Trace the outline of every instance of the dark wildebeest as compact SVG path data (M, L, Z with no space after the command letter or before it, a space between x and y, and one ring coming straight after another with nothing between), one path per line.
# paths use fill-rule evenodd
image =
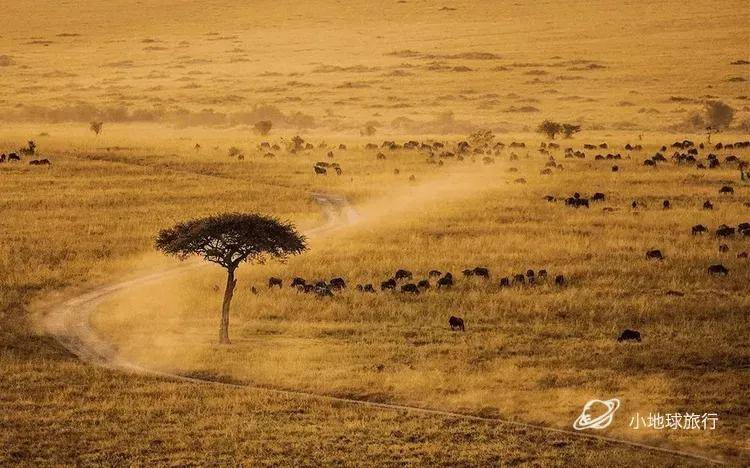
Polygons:
M502 277L504 278L501 278L500 283L499 282L500 287L510 287L510 278L506 277Z
M737 254L737 258L746 259L749 257L748 252L746 251L744 251Z
M646 252L646 259L648 259L663 260L664 258L660 250L656 249L652 250L650 250Z
M709 274L716 276L725 276L730 272L727 268L720 264L717 264L709 266L707 270Z
M429 277L439 277L443 274L438 270L430 270L428 274Z
M473 275L487 279L489 279L489 271L487 268L483 267L475 267L473 271Z
M516 274L515 276L514 274L513 280L514 284L524 284L525 282L525 275L523 274Z
M331 289L328 287L318 287L316 286L314 291L317 297L333 297L333 293Z
M750 223L746 222L741 222L743 223L739 223L737 227L738 231L742 232L743 231L750 229Z
M275 286L277 286L282 289L282 279L274 277L270 277L268 281L268 287L271 288Z
M563 275L557 275L555 278L555 283L557 286L561 286L565 285L566 281Z
M663 209L670 209L671 207L670 201L668 200L664 200L663 203Z
M437 285L438 288L445 287L449 287L453 286L454 282L453 279L453 275L449 272L447 272L443 277L438 280Z
M540 269L538 272L538 277L541 279L543 279L547 277L547 271L544 269Z
M306 285L306 281L303 278L299 277L294 277L290 285L290 287L303 287Z
M381 291L389 290L393 290L395 289L397 285L395 279L392 278L385 281L381 282Z
M591 197L591 201L597 202L598 201L604 201L606 198L605 194L598 192L597 192Z
M617 172L619 171L619 167L617 165L613 165L611 168L612 173L613 172Z
M419 289L416 284L410 283L408 283L401 286L401 292L406 293L419 294Z
M330 287L335 290L345 289L346 285L345 281L343 278L337 277L330 280Z
M618 342L628 341L632 341L641 342L641 335L638 331L627 329L621 333L617 339Z
M404 269L400 269L398 270L397 270L394 276L395 279L398 280L411 279L413 274L409 271Z
M721 253L725 253L729 252L729 246L725 244L720 244L719 247L719 252Z
M250 290L252 294L257 295L258 293L258 291L256 287L254 286L252 286Z
M51 165L51 162L47 159L41 159L39 160L33 160L28 163L31 165Z
M728 237L734 235L736 231L735 228L724 225L721 225L716 231L716 236L719 237Z
M732 187L728 186L724 186L720 188L719 193L722 194L734 194L734 190Z
M9 162L16 161L20 161L20 157L15 153L10 153L8 156L8 160Z
M319 175L323 175L327 174L327 172L326 168L316 165L315 164L314 169L315 173Z
M535 277L535 273L534 270L530 269L528 271L527 269L526 275L528 278L532 278Z
M464 269L462 272L462 273L465 277L469 277L474 275L474 270L470 269Z
M465 331L465 327L463 319L459 317L451 316L449 319L449 324L452 331Z
M342 175L343 173L342 169L338 166L334 166L336 167L334 168L337 175Z
M6 161L7 157L5 153L1 153L3 154L0 154L0 163L4 163Z
M694 225L691 229L691 233L694 235L703 233L708 231L708 229L705 225L697 224L699 225Z
M363 288L363 292L371 293L375 293L376 292L374 287L373 285L368 283L369 284L365 284Z
M428 289L432 286L431 285L428 279L424 279L422 280L421 280L417 283L417 287L421 289Z

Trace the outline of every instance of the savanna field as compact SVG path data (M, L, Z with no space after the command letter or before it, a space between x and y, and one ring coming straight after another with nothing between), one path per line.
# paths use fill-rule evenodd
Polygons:
M385 2L163 2L6 2L0 44L0 223L0 465L318 465L603 466L747 465L750 458L750 228L750 145L750 12L744 2ZM153 248L158 232L181 221L227 212L260 213L291 222L307 237L308 250L283 262L240 265L231 307L230 344L220 344L217 338L227 272L217 265L165 256ZM631 418L656 413L717 413L714 430L634 429ZM612 398L622 402L609 428L572 430L587 400ZM544 132L543 120L579 126L570 134ZM290 285L295 277L327 285L302 292ZM401 269L411 272L391 290L381 286ZM450 316L463 318L465 331L450 329ZM640 340L618 340L624 330L638 331ZM346 288L330 288L330 279L341 277ZM454 284L437 287L449 271Z

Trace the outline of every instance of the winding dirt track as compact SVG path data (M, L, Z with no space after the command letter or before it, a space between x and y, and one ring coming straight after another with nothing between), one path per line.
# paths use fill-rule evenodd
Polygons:
M39 319L42 330L53 337L68 350L84 362L116 370L156 376L172 380L204 385L215 385L339 403L395 411L399 411L493 423L585 438L642 449L715 464L726 464L722 461L698 454L649 445L631 441L553 427L525 423L518 421L431 409L422 407L382 403L324 395L296 390L291 390L202 379L167 373L143 367L120 357L112 344L97 335L91 324L91 316L102 302L115 293L135 287L154 283L207 265L201 261L188 261L173 267L95 289L89 292L52 305ZM311 193L312 198L322 208L327 221L321 226L308 230L305 234L310 237L322 236L355 223L360 217L344 197L321 193Z

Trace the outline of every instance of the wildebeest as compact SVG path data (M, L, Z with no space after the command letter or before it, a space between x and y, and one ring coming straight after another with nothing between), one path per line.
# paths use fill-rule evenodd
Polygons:
M446 287L450 288L449 287L453 286L454 282L453 279L453 275L449 272L446 273L446 274L437 281L437 288Z
M641 342L641 335L638 331L627 329L621 333L617 339L618 342L628 341L632 341Z
M720 188L719 193L722 194L734 194L734 190L732 187L728 186L724 186Z
M619 167L617 165L613 165L611 168L612 173L613 172L617 172L619 171Z
M721 264L715 264L710 266L709 266L707 270L709 274L716 276L726 276L729 272L729 270Z
M664 258L660 250L656 249L654 249L646 252L646 259L648 259L663 260Z
M706 210L712 210L714 206L713 205L710 200L706 200L703 204L703 209Z
M465 327L463 319L459 317L451 316L449 319L449 324L452 331L465 331Z
M716 231L716 236L719 237L726 237L733 236L736 232L735 228L724 225L721 225Z
M342 169L338 166L335 166L334 168L337 175L342 175L343 173Z
M431 285L428 279L424 279L422 280L421 280L417 283L417 287L421 289L428 289L432 286Z
M250 290L252 294L257 295L258 293L258 291L256 287L255 286L251 286Z
M314 170L316 174L321 175L326 175L327 173L327 169L318 165L314 165Z
M489 278L489 271L487 268L483 267L475 267L473 270L473 274L476 276L481 277L487 279Z
M749 258L747 257L749 256L747 251L744 251L737 254L737 258L745 259Z
M51 165L51 163L48 159L44 158L46 159L33 160L28 163L31 165Z
M591 197L591 201L604 201L606 198L605 194L598 192L597 192Z
M304 287L307 281L300 277L294 277L291 283L290 282L290 287L296 287L300 286Z
M408 283L401 286L401 292L406 293L419 294L419 289L416 284L412 283Z
M283 283L281 278L271 277L270 277L268 281L268 287L271 288L275 286L277 286L282 289L282 283Z
M727 253L729 250L729 246L725 244L720 244L719 247L719 252L722 253Z
M397 270L394 276L395 279L398 280L411 279L413 275L410 271L404 269L400 269L398 270Z
M662 205L664 210L672 208L669 200L664 200Z
M696 234L700 234L708 231L707 227L701 224L696 224L698 225L694 225L691 229L691 234L696 235Z
M8 161L11 162L16 161L20 161L20 157L15 153L12 153L8 154Z
M381 291L384 291L389 289L391 290L395 289L397 285L395 279L392 278L385 281L381 282Z
M589 200L584 198L580 198L573 196L575 197L570 197L565 200L565 204L568 206L576 207L574 208L584 207L588 208L589 206Z
M516 274L515 276L514 274L513 280L514 284L525 284L525 280L526 278L524 274Z
M506 277L502 277L500 281L500 287L509 287L510 285L510 278Z
M563 275L562 274L555 276L555 283L557 286L561 286L565 285L566 281Z
M340 289L344 289L346 286L345 280L343 278L337 277L332 279L331 279L329 284L332 289L336 289L336 290Z
M431 277L439 277L442 275L441 271L432 269L428 272L428 276Z
M376 292L374 287L372 284L368 283L363 286L363 292L371 293L375 293Z
M541 279L543 279L547 277L547 271L544 269L540 269L538 272L538 277Z

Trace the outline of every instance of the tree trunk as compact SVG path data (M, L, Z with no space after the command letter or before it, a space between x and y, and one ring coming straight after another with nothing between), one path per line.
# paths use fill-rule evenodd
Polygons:
M230 269L228 272L227 281L223 300L219 339L220 343L224 344L228 344L230 343L228 331L229 325L229 311L234 289L236 285L236 280L234 276L234 269Z

